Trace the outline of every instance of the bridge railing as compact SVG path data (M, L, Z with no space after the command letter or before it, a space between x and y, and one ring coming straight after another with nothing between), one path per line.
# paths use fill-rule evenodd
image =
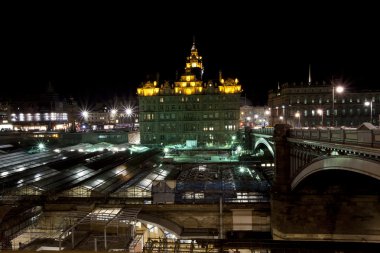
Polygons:
M274 130L274 128L260 128L258 129L254 129L253 128L252 133L257 134L268 135L273 136Z
M368 130L344 129L290 129L289 133L289 137L296 138L328 142L337 143L341 143L354 145L374 147L380 148L380 129Z

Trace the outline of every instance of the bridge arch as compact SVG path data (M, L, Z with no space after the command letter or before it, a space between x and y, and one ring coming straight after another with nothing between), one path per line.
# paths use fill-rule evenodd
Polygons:
M274 151L272 145L267 141L268 140L262 137L260 137L260 139L259 137L255 143L254 150L255 152L257 148L261 145L262 145L266 146L269 151L274 159Z
M176 237L180 237L180 236L182 233L183 228L174 222L164 218L151 215L143 213L139 213L137 217L138 220L144 223L148 223L153 224L156 226L164 229L175 235Z
M354 172L358 173L380 180L380 166L378 162L357 157L339 156L334 157L324 158L323 159L317 160L306 167L293 179L291 185L291 189L293 190L305 179L311 175L317 172L325 171L330 170L342 170Z

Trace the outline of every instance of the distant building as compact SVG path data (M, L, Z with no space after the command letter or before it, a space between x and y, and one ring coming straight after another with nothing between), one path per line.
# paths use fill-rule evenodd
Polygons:
M327 126L337 126L356 127L360 125L364 122L370 122L372 119L372 124L379 125L380 99L380 91L373 91L351 92L345 87L344 91L340 93L336 90L339 84L335 83L318 82L310 83L286 83L279 85L277 89L269 91L268 98L268 105L271 110L270 119L270 124L274 125L278 123L287 123L294 126L310 127ZM335 89L333 94L333 86ZM333 96L334 94L334 104L333 101Z
M37 130L42 131L58 130L59 131L69 131L70 129L74 129L75 121L77 117L78 109L76 102L71 97L70 99L60 98L58 94L54 91L50 83L46 92L39 95L38 97L30 96L20 99L6 101L2 101L1 112L2 123L7 123L12 126L12 130L31 131Z
M121 129L124 131L136 131L138 128L138 107L136 106L137 102L137 98L132 96L126 98L122 96L115 96L111 99L100 101L91 104L83 103L80 106L80 110L78 113L81 131L91 131L93 130L98 131L115 129Z
M270 117L268 108L263 106L255 106L245 105L240 107L240 128L247 127L253 128L262 127L267 127L269 124L269 117Z
M187 59L184 74L172 84L168 82L161 84L154 82L148 82L144 84L137 90L139 101L139 118L141 138L141 144L175 144L179 143L183 144L188 140L196 140L198 144L225 144L231 141L231 137L235 134L239 127L239 106L241 87L238 79L230 79L224 80L220 74L218 82L209 81L204 83L203 78L203 67L202 58L199 54L195 44L193 44L190 55Z

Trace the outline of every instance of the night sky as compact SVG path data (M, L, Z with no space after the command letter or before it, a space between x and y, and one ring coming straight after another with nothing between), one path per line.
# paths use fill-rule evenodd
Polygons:
M244 93L254 104L263 105L266 101L268 90L277 87L277 83L307 81L309 62L312 69L312 79L320 81L341 78L347 83L350 89L380 89L377 77L380 69L379 56L379 44L373 29L376 21L370 20L365 27L356 21L340 20L312 23L296 19L286 21L282 19L270 20L274 16L257 17L257 11L242 19L208 16L204 13L198 15L202 22L191 23L186 19L180 19L176 16L168 16L164 13L156 16L142 15L137 18L128 18L128 14L118 13L105 15L97 13L84 17L79 13L69 16L50 12L38 17L31 15L19 22L5 26L2 33L3 69L0 80L2 89L0 98L8 98L19 94L42 93L51 81L56 91L65 96L71 95L77 98L107 99L116 95L127 97L135 94L137 86L147 79L154 79L159 72L160 80L175 80L176 71L182 73L186 57L189 53L194 35L199 53L203 56L206 79L216 79L220 69L225 77L239 78L243 86ZM17 14L12 20L17 20Z

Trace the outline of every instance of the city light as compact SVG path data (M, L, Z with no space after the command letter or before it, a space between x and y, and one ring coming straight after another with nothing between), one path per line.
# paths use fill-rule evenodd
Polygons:
M111 115L114 116L117 114L117 109L112 109L111 111Z
M344 91L344 87L340 85L339 86L335 86L334 82L333 84L332 95L332 124L331 124L332 126L336 125L335 120L335 107L334 109L335 101L335 92L340 93L342 93Z
M88 118L89 114L90 113L86 110L83 110L81 113L82 117L86 119Z
M321 116L321 126L323 126L323 110L321 109L317 109L317 114Z
M126 108L126 110L125 111L127 116L130 117L132 116L133 112L132 108Z
M298 118L298 127L300 127L301 126L300 121L300 112L296 112L294 116L297 118Z
M372 123L372 112L373 100L369 101L367 101L363 104L366 106L370 106L370 123Z
M344 91L344 87L343 86L340 86L336 87L336 92L338 93L342 93Z

